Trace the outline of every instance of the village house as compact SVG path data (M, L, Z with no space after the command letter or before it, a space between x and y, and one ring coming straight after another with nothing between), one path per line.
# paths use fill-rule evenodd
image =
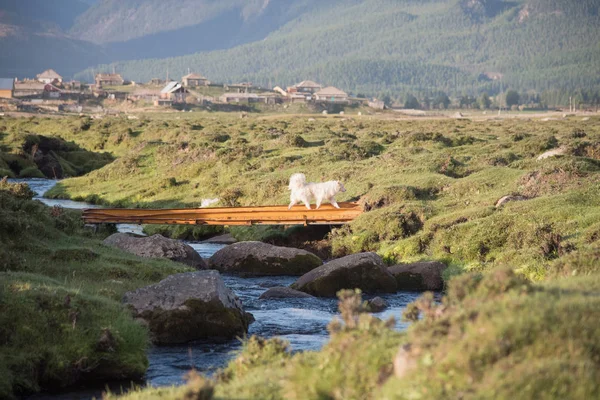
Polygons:
M206 78L198 74L194 73L190 73L182 78L182 80L183 86L188 87L207 86L211 83Z
M55 99L60 97L62 90L52 84L48 83L44 83L32 80L27 80L25 81L18 81L14 83L14 97L54 98Z
M288 93L286 101L287 101L291 103L306 103L307 100L307 96L305 94L293 93ZM308 100L312 99L310 98L312 97L308 97Z
M63 87L67 88L67 89L75 91L81 90L82 86L80 81L72 81L65 83L63 81Z
M285 90L278 86L275 86L273 89L274 92L278 93L283 96L288 96L288 94Z
M224 89L224 90L228 91L233 90L237 90L237 93L249 93L253 86L252 82L243 82L241 83L231 84L227 84L223 85Z
M63 82L63 78L57 72L52 69L49 69L36 76L36 77L39 82L49 84L59 84Z
M103 86L119 86L124 84L124 80L120 74L112 73L114 74L100 73L95 76L95 81L97 89Z
M136 90L130 95L129 94L128 99L135 101L143 101L152 102L156 100L160 97L160 90L156 89L141 88Z
M14 80L9 78L0 78L0 98L11 98L13 97L14 85Z
M254 93L225 93L218 98L223 103L244 103L259 102L260 100L259 96Z
M340 104L348 104L348 94L337 88L331 86L320 90L314 94L315 101L320 102L324 102Z
M295 93L306 94L310 95L315 93L322 89L321 85L315 82L309 80L305 80L293 86L288 88L287 93Z
M181 83L175 81L171 81L160 91L160 99L165 100L170 100L174 103L186 103L186 97L189 92Z
M373 99L368 101L368 106L371 108L380 110L384 110L385 108L385 104L383 101L375 99Z
M147 84L147 85L154 86L161 86L165 84L165 81L159 78L152 78Z

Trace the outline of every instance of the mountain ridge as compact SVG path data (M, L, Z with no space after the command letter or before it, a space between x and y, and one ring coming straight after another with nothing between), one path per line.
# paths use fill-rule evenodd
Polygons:
M335 5L314 14L305 14L289 22L261 40L228 49L170 58L121 62L96 68L116 68L132 78L143 81L153 76L162 76L167 69L176 75L190 69L197 70L219 82L251 81L266 86L273 81L281 85L290 84L308 78L339 86L350 91L382 94L401 91L428 91L443 90L453 93L501 92L510 87L539 91L561 88L571 89L599 86L600 36L597 0L584 0L575 5L566 0L525 0L513 1L491 0L432 0L421 3L411 1L367 0ZM523 10L527 10L527 18L523 17ZM85 78L87 71L78 76Z
M599 0L584 0L574 3L568 0L360 0L320 2L316 0L223 0L169 0L158 6L158 0L99 0L74 18L73 26L61 32L69 39L95 37L100 46L84 40L75 43L90 50L77 58L77 69L68 64L67 73L90 82L94 72L118 70L128 79L143 82L170 72L171 76L184 75L188 68L202 73L215 82L229 83L251 81L263 86L292 84L308 78L337 86L349 91L381 95L406 91L429 92L442 90L455 94L463 93L498 92L511 88L536 91L600 87L600 35ZM112 15L128 9L139 17L149 12L145 24L127 23L127 11L121 16ZM121 21L110 26L103 37L96 28L106 17ZM185 18L180 16L194 4L201 6ZM0 46L7 42L0 37ZM68 0L82 4L81 0Z

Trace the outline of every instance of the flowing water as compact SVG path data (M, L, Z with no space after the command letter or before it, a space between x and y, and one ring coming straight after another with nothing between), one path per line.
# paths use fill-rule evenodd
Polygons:
M276 336L288 341L293 351L320 349L327 340L326 326L337 314L337 299L318 298L308 299L277 299L259 300L259 296L270 287L279 286L287 286L294 282L297 277L272 277L246 278L224 275L225 284L234 291L244 304L245 310L252 313L256 320L250 327L248 335L259 335L267 338ZM149 366L146 376L147 384L157 386L181 384L183 375L192 367L208 375L223 367L241 346L240 340L230 340L217 343L213 342L200 342L179 346L152 347L148 352ZM401 314L406 305L416 299L419 294L411 292L400 292L389 295L380 295L391 305L388 309L375 315L384 320L392 316L396 318L396 329L405 330L407 325L401 322ZM35 198L51 206L57 205L67 208L100 208L90 204L65 200L46 199L42 195L55 185L57 181L46 179L11 180L25 182L37 193ZM209 257L225 245L211 243L189 243L204 259ZM87 399L99 393L86 391L66 394L51 397L35 396L36 399L48 398L57 399ZM121 224L116 227L121 232L143 233L140 225Z

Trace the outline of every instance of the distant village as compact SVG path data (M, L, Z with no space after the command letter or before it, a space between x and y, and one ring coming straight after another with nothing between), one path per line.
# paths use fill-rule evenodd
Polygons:
M86 84L79 81L67 81L52 68L39 74L33 79L0 79L0 107L5 110L40 112L47 111L63 112L106 111L111 110L111 105L124 104L132 107L171 108L183 109L194 106L249 105L253 103L276 104L307 103L317 105L339 105L364 104L378 110L385 107L383 101L352 98L343 90L330 86L325 86L310 80L306 80L284 89L278 86L272 89L264 89L247 82L235 84L213 84L205 77L197 73L190 72L179 80L163 80L156 78L144 83L126 81L119 73L97 73L93 84Z

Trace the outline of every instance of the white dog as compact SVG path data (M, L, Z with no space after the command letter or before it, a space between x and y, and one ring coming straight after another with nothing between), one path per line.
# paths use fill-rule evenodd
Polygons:
M325 200L329 201L333 206L339 209L340 208L334 198L335 195L339 192L345 192L346 190L343 184L338 181L330 181L322 183L315 183L311 182L307 183L305 175L301 173L295 173L290 177L290 181L288 189L291 191L289 209L296 204L300 202L304 203L307 209L310 209L310 201L313 197L316 201L316 210L320 207L321 203Z

